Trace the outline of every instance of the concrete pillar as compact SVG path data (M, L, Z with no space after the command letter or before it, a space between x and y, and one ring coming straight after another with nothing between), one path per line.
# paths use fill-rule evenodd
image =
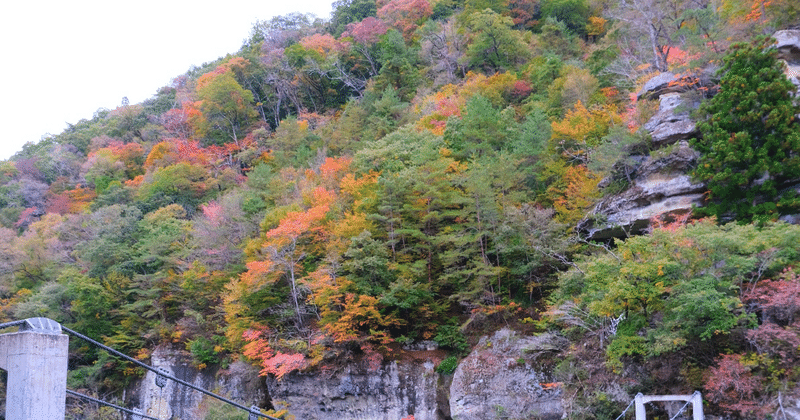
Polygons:
M644 396L640 391L635 397L635 408L636 420L646 420L646 410L644 404Z
M704 420L703 403L702 396L699 391L695 391L692 397L693 416L693 420Z
M30 318L21 325L18 332L0 335L0 368L7 370L6 413L6 420L56 420L65 419L66 387L68 352L68 336L61 333L61 325L47 318Z

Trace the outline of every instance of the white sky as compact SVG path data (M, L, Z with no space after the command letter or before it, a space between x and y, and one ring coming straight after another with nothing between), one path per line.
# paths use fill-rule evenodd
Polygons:
M44 134L60 134L71 123L90 118L98 108L115 109L126 95L133 105L153 96L157 90L194 65L199 65L237 51L249 34L254 22L293 12L312 13L327 20L330 16L332 0L255 1L251 0L192 1L184 0L135 0L131 1L87 0L10 0L0 8L0 138L0 160L6 160L28 142L37 142Z

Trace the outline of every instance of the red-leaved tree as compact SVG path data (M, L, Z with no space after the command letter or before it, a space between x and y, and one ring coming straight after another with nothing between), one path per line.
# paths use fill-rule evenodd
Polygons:
M738 414L744 417L753 416L762 419L768 410L762 403L759 392L763 388L760 377L752 373L753 364L745 364L743 356L739 354L720 355L717 361L717 366L708 369L708 379L705 385L707 399L716 403L724 410Z
M776 357L786 368L791 368L800 357L796 351L800 345L800 321L796 320L796 316L800 311L800 276L790 268L784 270L775 280L767 279L759 281L752 289L743 294L743 301L759 315L760 324L757 328L747 331L746 338L758 354Z
M392 0L378 10L378 16L390 25L402 33L404 40L409 41L413 37L414 33L420 24L428 17L432 15L432 9L428 0Z
M269 341L269 332L265 329L251 329L244 332L243 337L247 342L244 346L243 353L245 356L257 361L263 369L259 372L262 376L273 375L278 379L282 378L287 374L293 371L302 370L308 366L308 362L303 354L297 353L293 353L289 354L274 350Z

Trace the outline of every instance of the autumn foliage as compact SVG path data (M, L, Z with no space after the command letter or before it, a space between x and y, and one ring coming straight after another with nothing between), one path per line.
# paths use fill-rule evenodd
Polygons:
M746 417L760 417L766 415L768 410L759 399L759 390L761 386L761 379L752 373L754 365L746 361L742 355L736 354L732 355L720 355L717 365L709 369L709 381L704 385L708 393L706 398L717 403L724 409Z
M304 356L298 353L288 354L273 350L270 345L265 331L249 330L244 333L243 337L247 342L243 348L243 355L259 362L262 368L261 375L273 375L279 379L291 372L301 370L308 366L308 364Z
M795 226L774 222L797 214L797 108L783 65L765 39L753 47L729 43L795 24L798 8L791 0L702 2L653 0L607 4L577 0L519 0L499 1L356 0L335 2L331 21L297 13L257 22L238 51L188 70L143 102L103 110L25 147L0 168L0 321L46 316L146 361L158 345L187 351L200 370L240 359L255 363L263 374L285 379L294 372L335 371L351 361L376 371L392 360L402 360L418 341L436 341L440 353L464 354L478 338L502 326L534 333L549 331L572 342L538 358L555 377L536 379L544 390L560 386L576 420L620 415L623 392L674 393L676 389L705 388L713 413L757 419L773 413L778 396L796 385L800 330L799 233ZM643 128L660 103L638 93L649 79L666 69L682 74L666 87L701 105L696 157L681 144L659 148ZM74 348L75 385L101 395L115 395L137 373L86 348ZM688 183L697 195L708 184L704 205L650 218L662 204L680 201L664 195L659 179ZM637 222L615 218L615 211L633 215ZM635 203L627 199L642 192L651 195ZM709 77L709 66L722 67L722 73ZM170 40L175 49L191 39ZM643 167L662 171L643 177ZM681 173L695 167L693 181ZM701 220L703 210L718 217Z

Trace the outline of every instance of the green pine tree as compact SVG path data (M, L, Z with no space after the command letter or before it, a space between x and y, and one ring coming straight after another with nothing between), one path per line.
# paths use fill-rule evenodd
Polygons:
M778 61L770 40L762 39L752 44L738 44L732 47L720 71L722 75L718 94L703 104L700 111L706 118L698 125L703 137L692 143L702 154L695 174L697 178L708 182L710 201L702 213L717 216L720 221L734 219L742 222L748 222L754 219L775 219L778 215L798 210L800 202L794 193L784 193L779 190L786 182L800 177L800 126L795 115L800 113L800 107L791 96L794 87L783 73L783 64Z

